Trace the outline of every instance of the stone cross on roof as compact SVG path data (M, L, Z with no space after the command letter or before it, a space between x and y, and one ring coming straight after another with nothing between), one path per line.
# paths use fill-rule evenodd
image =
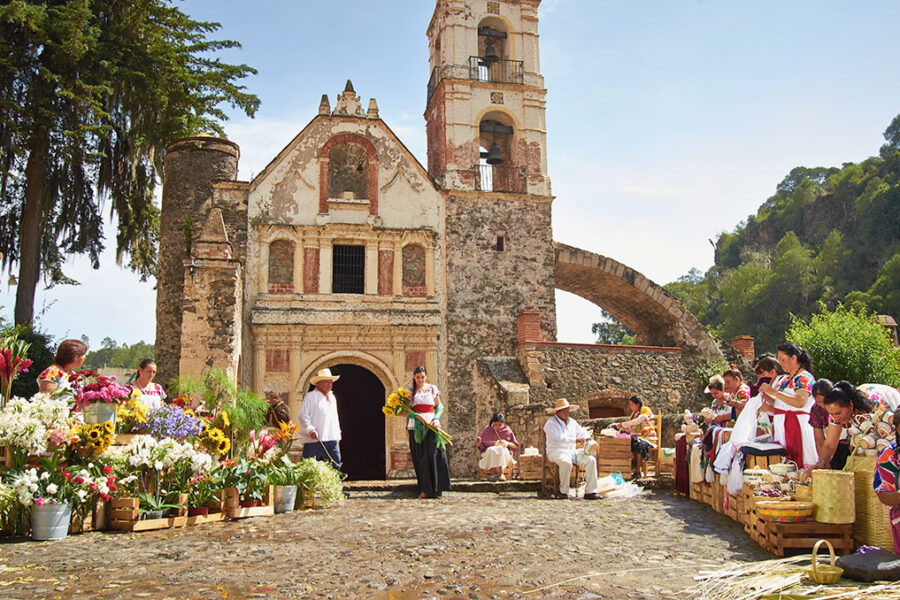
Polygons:
M365 117L366 115L361 105L360 100L353 87L351 80L348 79L344 91L338 97L337 104L331 115L343 115Z

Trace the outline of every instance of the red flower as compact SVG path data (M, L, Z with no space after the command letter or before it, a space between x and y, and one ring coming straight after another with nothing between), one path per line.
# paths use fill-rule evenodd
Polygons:
M71 481L72 480L71 475L69 471L62 471L61 475L62 475L63 479L64 477L67 481Z
M105 465L102 470L102 473L105 475L109 475L112 471L112 467L108 465Z
M110 496L107 494L101 494L100 496L103 501L107 502L110 500Z
M75 483L76 483L79 485L83 485L85 481L82 477L79 476L74 479Z

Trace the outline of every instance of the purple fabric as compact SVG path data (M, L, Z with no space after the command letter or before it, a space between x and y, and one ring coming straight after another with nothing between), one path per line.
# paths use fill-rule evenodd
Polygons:
M755 385L750 385L750 394L751 398L759 394L759 388L762 384L767 383L771 383L771 378L767 377L760 377Z
M675 489L684 496L688 496L690 489L687 458L687 436L683 436L675 442Z
M826 429L829 421L829 414L825 408L816 403L813 406L810 411L809 422L810 427L817 429Z
M495 431L492 426L488 425L480 434L478 448L481 453L485 452L488 448L494 445L500 439L511 443L516 446L509 450L513 453L517 450L519 445L512 430L506 425L503 425L499 432Z

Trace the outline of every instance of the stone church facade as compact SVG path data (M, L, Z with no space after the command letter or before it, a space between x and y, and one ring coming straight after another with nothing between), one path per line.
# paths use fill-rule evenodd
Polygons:
M410 382L412 369L423 364L447 401L447 426L458 441L451 453L451 471L461 476L475 469L474 438L495 409L510 411L532 445L545 401L563 390L586 409L619 396L637 385L616 376L603 380L607 361L610 372L663 354L684 381L666 384L666 402L676 409L693 393L688 372L697 360L719 353L700 325L658 286L594 259L577 256L552 241L552 194L547 168L544 82L539 69L538 0L438 0L428 30L431 70L425 115L428 144L428 169L420 164L381 118L374 98L364 106L349 81L334 105L323 95L317 116L250 182L237 181L239 147L228 140L196 136L171 142L165 160L158 285L156 353L162 381L220 366L255 392L278 391L296 414L312 375L326 366L342 376L335 386L344 436L345 469L356 479L374 479L409 475L404 419L385 419L380 410L386 393ZM593 301L606 305L648 345L625 350L606 349L620 361L597 360L594 346L554 351L557 279ZM597 378L569 389L557 374L568 360L578 364L580 352L596 363Z

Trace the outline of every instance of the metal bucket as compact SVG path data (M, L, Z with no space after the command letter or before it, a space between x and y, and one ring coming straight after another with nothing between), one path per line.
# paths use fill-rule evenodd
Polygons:
M41 541L62 539L67 537L71 519L71 503L46 503L40 506L33 506L31 519L32 533L32 539Z
M85 424L96 424L103 423L110 420L115 426L117 409L117 403L113 402L97 402L86 405L82 408Z
M289 512L293 510L296 502L297 486L275 486L274 501L274 512L277 513Z

